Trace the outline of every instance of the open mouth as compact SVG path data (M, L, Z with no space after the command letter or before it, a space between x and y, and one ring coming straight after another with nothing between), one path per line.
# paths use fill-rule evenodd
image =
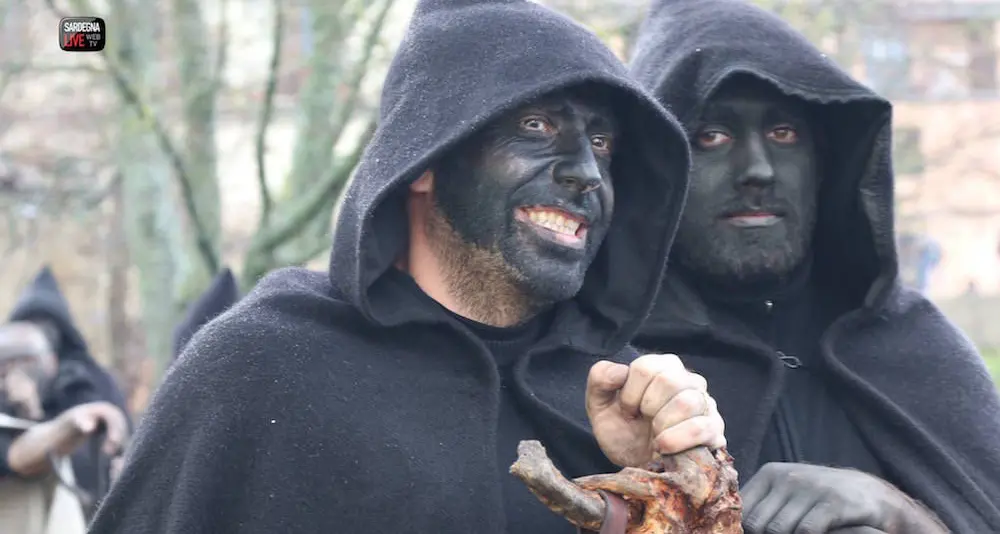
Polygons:
M730 214L724 217L725 221L734 226L741 228L759 228L768 227L778 223L782 220L783 216L779 214L770 212L749 212L745 213L736 213Z
M583 248L586 242L587 225L584 219L561 209L548 206L532 206L518 208L515 213L516 220L523 222L544 239L572 248Z

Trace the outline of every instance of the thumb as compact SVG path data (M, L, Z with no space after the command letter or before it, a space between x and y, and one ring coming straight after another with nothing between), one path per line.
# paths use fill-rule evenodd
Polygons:
M599 361L591 367L588 377L586 392L586 408L589 415L605 410L615 402L618 392L625 384L629 371L629 366L609 361Z

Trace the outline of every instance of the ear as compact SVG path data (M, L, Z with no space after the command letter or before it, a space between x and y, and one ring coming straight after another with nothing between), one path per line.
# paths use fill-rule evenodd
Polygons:
M427 170L415 181L410 186L410 191L414 193L430 193L433 189L434 174L431 170Z

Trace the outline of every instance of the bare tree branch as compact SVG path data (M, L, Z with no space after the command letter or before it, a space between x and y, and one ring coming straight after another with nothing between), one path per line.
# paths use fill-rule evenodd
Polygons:
M351 115L356 109L361 95L363 83L373 57L377 42L387 17L393 5L394 0L384 0L375 18L363 40L363 55L355 65L348 82L350 93L341 106L336 119L332 146L337 146L342 135L345 130Z
M300 198L290 211L291 215L279 223L263 231L250 247L258 251L272 250L282 243L295 235L301 228L305 224L312 219L315 215L344 184L349 178L362 155L376 127L376 121L373 117L369 122L356 147L350 155L343 158L335 165L317 183L313 192Z
M265 163L267 134L274 109L274 102L279 76L284 29L284 11L281 0L275 0L273 4L274 16L272 56L269 68L259 124L256 139L256 154L258 170L258 184L261 201L260 226L264 227L269 223L273 205L273 201L268 188Z

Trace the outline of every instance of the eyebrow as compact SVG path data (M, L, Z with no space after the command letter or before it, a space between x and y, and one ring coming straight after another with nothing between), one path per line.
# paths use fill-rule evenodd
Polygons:
M734 110L732 105L724 102L708 103L700 115L699 122L708 122L733 120L739 117L739 114Z

